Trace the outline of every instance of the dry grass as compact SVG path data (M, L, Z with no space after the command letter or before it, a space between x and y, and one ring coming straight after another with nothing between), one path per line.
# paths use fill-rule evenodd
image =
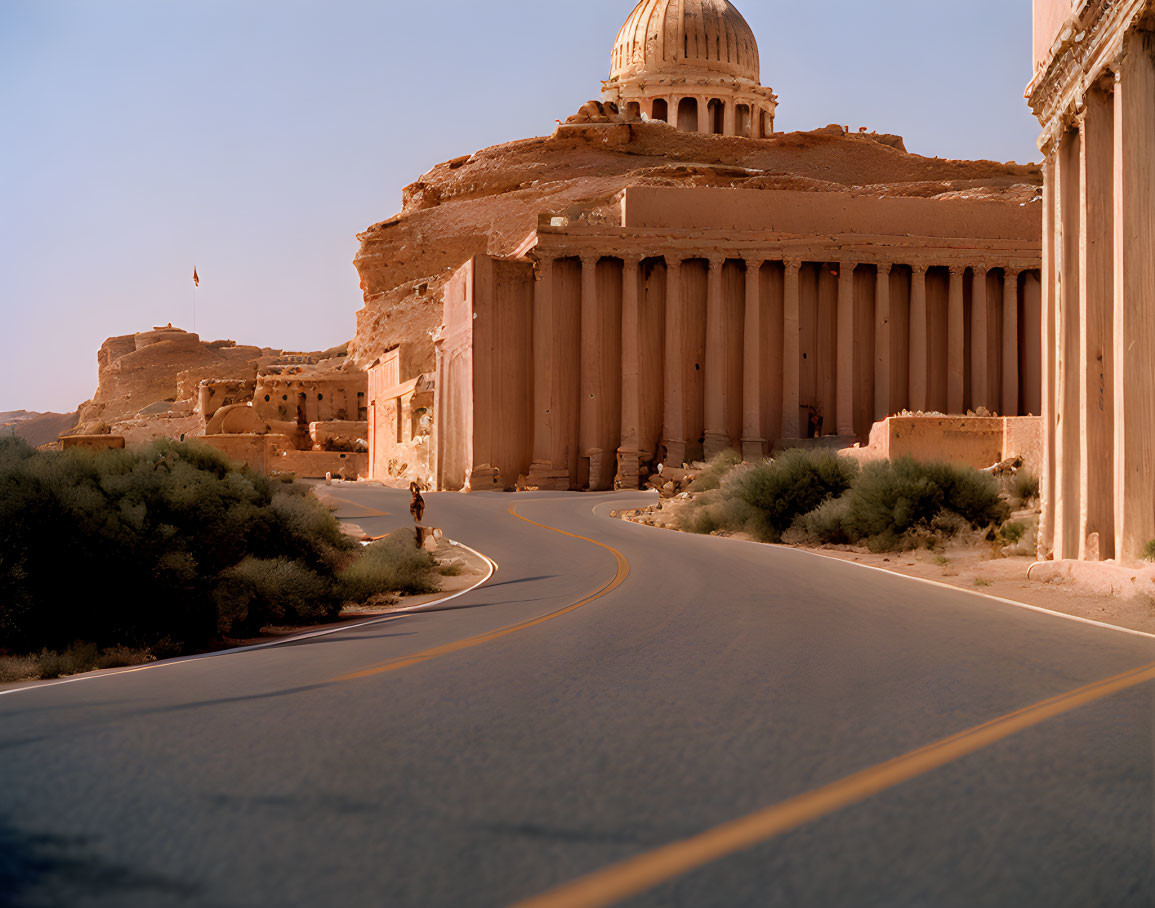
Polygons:
M98 670L141 665L156 661L156 657L149 651L117 646L101 650L91 644L77 643L62 651L43 650L40 654L16 656L0 656L0 683L53 679Z

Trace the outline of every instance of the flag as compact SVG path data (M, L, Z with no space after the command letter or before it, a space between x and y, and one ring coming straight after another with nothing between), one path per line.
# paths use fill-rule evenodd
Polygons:
M194 266L193 279L195 287L199 287L199 278L196 266Z

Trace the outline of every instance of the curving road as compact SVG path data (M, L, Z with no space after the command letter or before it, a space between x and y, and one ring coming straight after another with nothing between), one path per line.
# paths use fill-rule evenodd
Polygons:
M1073 906L1155 906L1154 641L799 552L649 529L601 517L621 497L536 494L429 497L428 522L492 557L501 566L489 583L453 603L466 608L407 616L300 642L28 688L0 688L0 906L323 906L588 908L592 906ZM344 516L379 534L408 521L405 492L344 487Z

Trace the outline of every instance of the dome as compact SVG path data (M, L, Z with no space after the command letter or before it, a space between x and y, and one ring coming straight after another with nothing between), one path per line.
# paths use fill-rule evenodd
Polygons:
M641 0L621 28L613 51L610 80L615 81L641 77L679 74L688 69L760 83L759 51L753 31L739 11L727 0Z

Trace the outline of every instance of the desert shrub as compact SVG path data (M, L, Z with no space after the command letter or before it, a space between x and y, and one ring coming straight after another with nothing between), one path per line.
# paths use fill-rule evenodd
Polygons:
M1028 527L1026 521L1008 521L998 530L998 539L1002 544L1014 546L1019 544L1025 536Z
M1155 540L1149 540L1144 549L1143 560L1150 562L1155 562Z
M895 462L877 462L866 465L854 483L846 509L844 527L848 538L855 542L865 541L873 550L907 549L920 534L940 538L955 535L967 526L976 529L1000 526L1009 517L1009 507L1001 501L997 482L988 475L969 468L943 463L925 463L906 458Z
M846 527L849 504L848 495L838 498L828 500L809 513L798 517L792 527L782 536L785 542L796 545L843 545L851 542Z
M752 521L756 521L756 512L748 503L732 494L733 479L727 479L722 489L705 492L689 500L677 514L675 525L683 531L707 535L720 531L737 532L749 532Z
M100 648L122 645L145 650L163 641L169 652L202 645L217 635L221 624L217 591L227 571L248 559L290 561L335 583L337 568L350 557L355 544L343 537L331 513L303 491L232 466L212 449L163 441L144 448L98 452L79 450L43 454L5 440L0 449L0 645L13 652L64 651L73 640L85 640ZM322 611L331 608L330 599L323 599Z
M382 594L395 592L415 595L434 592L438 589L435 581L436 565L430 553L416 547L414 533L408 530L400 530L364 548L358 558L339 573L342 597L348 601L363 602Z
M744 502L752 511L746 527L756 538L777 542L799 517L813 511L828 500L839 497L849 489L858 470L857 463L829 451L789 450L779 457L742 471L726 486L725 493Z
M214 592L217 609L219 631L226 635L255 635L264 626L276 623L296 624L336 617L340 610L340 601L333 577L325 577L303 564L283 557L272 559L247 557L238 564L224 571Z
M726 476L742 463L742 456L738 451L728 450L717 455L708 462L707 466L689 486L687 490L693 494L719 489Z
M1025 504L1039 498L1040 492L1040 481L1038 477L1026 470L1019 470L1013 482L1013 496Z

